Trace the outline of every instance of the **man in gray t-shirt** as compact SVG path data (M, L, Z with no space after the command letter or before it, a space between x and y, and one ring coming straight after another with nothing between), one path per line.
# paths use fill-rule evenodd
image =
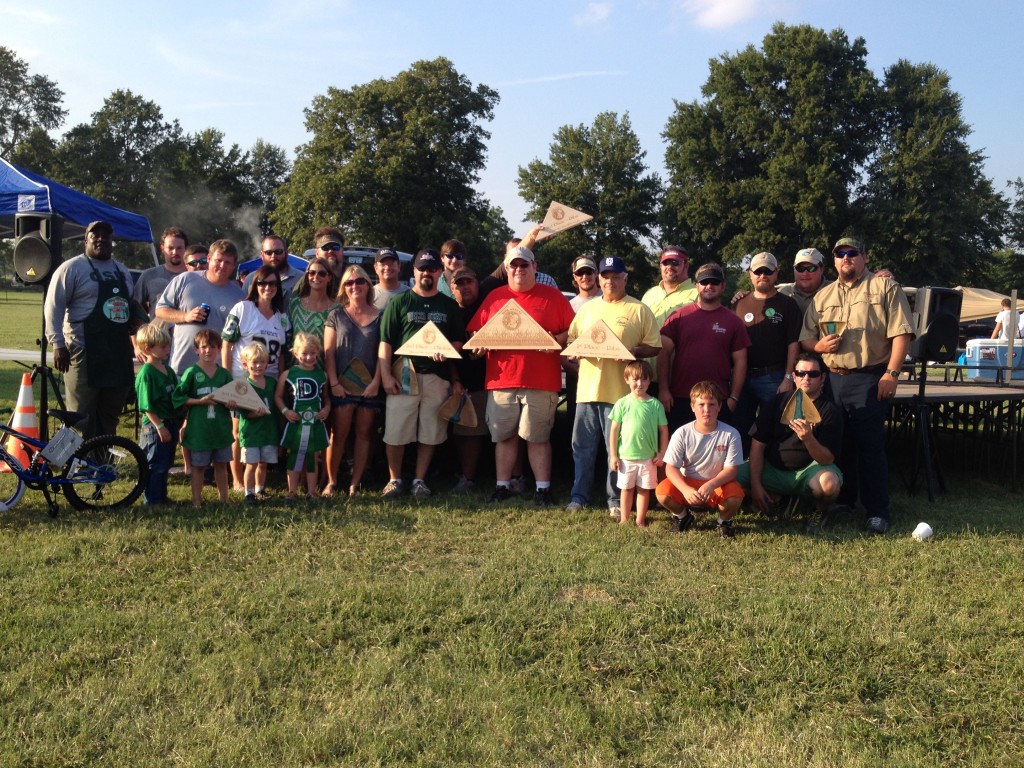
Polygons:
M156 318L155 312L157 303L163 291L172 279L186 270L184 259L185 250L188 245L188 239L184 231L178 227L168 227L161 235L160 246L164 263L143 271L135 284L132 298L144 308L151 320Z

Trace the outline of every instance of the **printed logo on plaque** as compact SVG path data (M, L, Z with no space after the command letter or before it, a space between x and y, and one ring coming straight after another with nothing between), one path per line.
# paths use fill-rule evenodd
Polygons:
M436 325L431 321L429 321L398 349L394 351L394 355L420 356L431 357L438 352L447 358L461 359L461 355L451 344Z
M601 358L620 360L634 360L635 358L612 331L603 320L598 320L595 324L568 345L562 353L563 356Z
M556 340L514 300L510 298L483 326L464 346L465 349L512 350L562 350Z

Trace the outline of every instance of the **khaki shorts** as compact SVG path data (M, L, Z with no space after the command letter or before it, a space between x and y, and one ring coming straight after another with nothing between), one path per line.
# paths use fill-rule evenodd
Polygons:
M446 440L448 423L438 415L441 406L449 395L449 382L435 374L418 374L419 395L388 395L386 401L386 414L384 443L391 445L405 445L416 442L428 445L439 445Z
M461 423L453 423L452 434L456 436L481 436L488 435L489 431L486 420L482 415L485 414L488 400L488 393L485 389L479 391L470 393L470 400L477 416L477 425L474 427L468 427ZM466 407L470 407L468 403Z
M558 402L558 393L536 389L518 388L489 390L486 411L486 420L493 442L498 443L517 435L528 442L544 443L549 441Z

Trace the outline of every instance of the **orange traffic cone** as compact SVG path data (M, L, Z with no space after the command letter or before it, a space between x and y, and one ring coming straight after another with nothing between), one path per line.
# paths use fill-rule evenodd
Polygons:
M39 438L38 421L34 401L31 377L29 373L24 372L11 426L26 436ZM30 463L29 451L30 447L25 445L22 441L12 435L7 438L6 450L13 456L18 459L23 467L28 467ZM11 472L10 467L5 463L1 463L0 472Z

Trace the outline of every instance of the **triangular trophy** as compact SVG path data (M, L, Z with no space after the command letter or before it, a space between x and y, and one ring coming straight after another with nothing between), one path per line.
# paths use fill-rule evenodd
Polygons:
M812 424L820 424L822 419L812 399L806 396L802 390L796 389L790 397L784 409L780 420L782 424L788 425L793 419L802 419Z
M592 216L552 200L546 213L542 226L547 234L553 235L592 220Z
M561 354L568 357L610 358L616 360L634 360L635 358L605 322L600 319L565 348Z
M557 341L513 299L510 299L482 326L464 346L464 349L513 350L562 350Z
M841 336L845 330L847 323L846 321L831 321L821 320L819 324L821 329L825 335L837 334Z
M393 359L392 368L392 373L395 379L399 382L401 389L399 394L414 395L419 395L418 378L410 359L407 357L400 356Z
M358 358L353 358L348 365L339 378L339 382L348 393L360 395L364 392L365 388L373 379L363 361Z
M461 359L461 355L451 344L440 330L432 321L429 321L398 349L394 351L394 355L402 355L431 357L436 353L441 353L444 357Z
M438 413L441 418L474 429L478 424L478 419L475 407L468 393L464 392L461 396L453 394L441 405Z

